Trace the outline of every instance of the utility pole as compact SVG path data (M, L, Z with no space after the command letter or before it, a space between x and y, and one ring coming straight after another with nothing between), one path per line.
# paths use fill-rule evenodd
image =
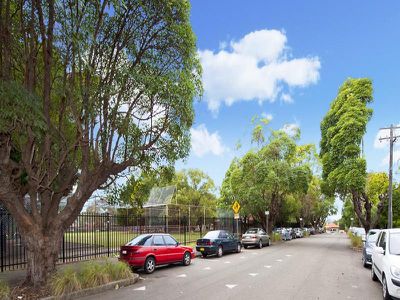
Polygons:
M393 227L392 205L392 180L393 174L392 176L393 170L393 146L396 141L400 136L395 136L394 134L394 130L396 129L400 129L400 127L396 127L392 125L390 127L386 128L380 128L380 130L390 130L390 136L388 137L381 138L379 139L380 141L385 140L389 140L390 147L389 162L389 177L388 206L388 224L387 228L389 229Z

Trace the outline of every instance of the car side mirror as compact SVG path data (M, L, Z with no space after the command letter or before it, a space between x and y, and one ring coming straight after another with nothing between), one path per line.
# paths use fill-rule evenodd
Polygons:
M176 247L182 244L179 242L177 242L176 245Z
M377 247L376 249L376 253L384 255L385 254L385 250L381 247Z

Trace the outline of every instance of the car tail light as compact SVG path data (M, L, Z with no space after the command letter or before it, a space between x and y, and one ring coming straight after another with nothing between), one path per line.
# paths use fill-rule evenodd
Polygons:
M206 245L211 246L212 244L212 242L211 241L207 241L206 244Z
M257 238L257 236L256 235L252 235L251 238Z

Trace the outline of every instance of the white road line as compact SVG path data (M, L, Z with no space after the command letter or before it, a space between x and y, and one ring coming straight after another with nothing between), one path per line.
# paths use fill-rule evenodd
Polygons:
M230 264L231 262L230 261L226 261L225 264Z
M185 278L188 276L185 274L181 274L176 277L178 278Z
M202 270L211 270L211 267L206 267Z
M353 285L350 287L357 289L359 287L357 285Z
M273 266L267 265L263 266L266 268L271 268Z
M257 276L259 274L257 273L251 273L247 274L253 277Z
M247 258L244 256L239 257L242 259L243 259Z
M144 291L147 289L145 288L147 287L143 286L138 288L136 288L132 290L139 291Z
M278 262L282 262L284 260L280 259L275 260Z
M286 257L291 257L292 255L291 254L287 254Z
M226 284L225 286L230 289L232 289L238 285L234 284Z

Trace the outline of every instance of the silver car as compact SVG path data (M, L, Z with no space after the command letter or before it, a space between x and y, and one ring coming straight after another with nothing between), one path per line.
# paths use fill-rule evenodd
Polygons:
M271 244L269 235L261 228L249 228L242 236L242 241L241 241L244 248L246 248L249 246L258 246L256 247L261 248L264 246L268 246Z

